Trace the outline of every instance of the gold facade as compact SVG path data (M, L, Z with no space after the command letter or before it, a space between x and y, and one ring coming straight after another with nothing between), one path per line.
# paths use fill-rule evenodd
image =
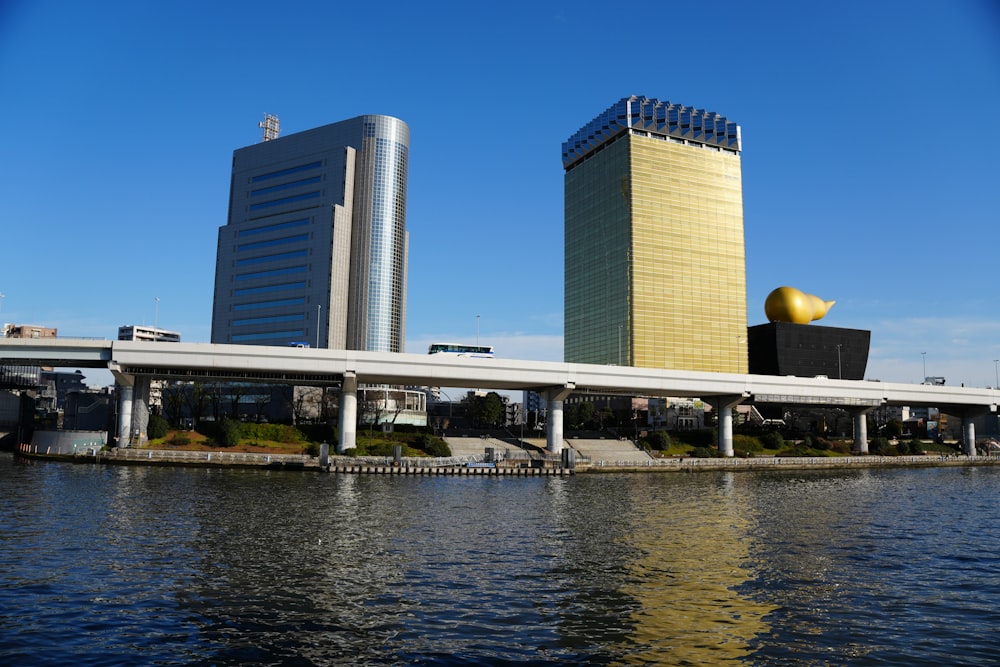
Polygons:
M565 357L568 362L633 365L637 367L736 373L747 373L746 289L740 154L735 152L660 137L624 134L566 172L566 210Z

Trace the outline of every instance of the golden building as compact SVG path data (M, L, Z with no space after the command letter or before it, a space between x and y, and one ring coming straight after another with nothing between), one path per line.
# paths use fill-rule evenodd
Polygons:
M635 95L618 102L562 144L565 179L565 288L564 357L567 362L627 365L646 368L747 373L747 313L739 126L718 114Z

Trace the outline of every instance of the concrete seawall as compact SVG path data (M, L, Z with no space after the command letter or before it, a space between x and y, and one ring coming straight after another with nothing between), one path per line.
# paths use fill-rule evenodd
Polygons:
M395 466L391 457L330 457L328 467L321 466L320 457L304 455L249 453L242 452L133 449L126 448L103 450L96 448L79 449L69 453L47 449L43 451L36 445L24 444L17 449L19 454L26 457L81 463L140 465L261 468L269 469L329 471L335 473L401 475L474 476L508 476L529 477L570 475L574 471L555 466L542 467L496 466L485 465L478 461L464 461L464 457L405 459Z
M333 473L358 474L449 476L511 476L522 477L555 476L592 473L650 472L750 471L773 470L829 470L859 468L969 466L1000 465L1000 456L936 456L767 457L751 458L687 458L655 459L639 464L633 461L578 461L573 469L562 468L557 461L546 461L544 466L506 465L488 466L476 461L465 461L455 457L447 459L407 458L396 464L388 457L330 457L328 467L321 466L319 457L305 455L135 449L104 449L90 448L69 454L50 451L40 451L36 445L19 445L18 453L27 457L85 463L148 465L179 465L208 467L227 466L274 469L328 471Z

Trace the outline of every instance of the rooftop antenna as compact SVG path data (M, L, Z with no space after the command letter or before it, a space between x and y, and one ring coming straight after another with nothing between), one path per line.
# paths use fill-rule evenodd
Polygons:
M277 116L270 114L265 114L264 120L259 123L259 127L263 129L263 141L269 141L278 138L280 132L279 119Z

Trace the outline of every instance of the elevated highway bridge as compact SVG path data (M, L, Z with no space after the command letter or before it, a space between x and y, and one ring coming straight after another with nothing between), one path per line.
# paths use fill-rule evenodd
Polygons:
M118 434L127 440L135 425L145 429L148 410L149 383L152 379L262 382L341 387L338 451L355 448L358 384L482 388L504 390L531 390L539 392L548 402L547 449L558 454L563 448L562 402L575 391L655 397L696 397L709 401L718 412L720 452L732 457L732 408L743 402L815 405L844 408L854 416L856 450L867 452L866 412L883 405L930 406L962 419L965 453L975 453L974 418L996 411L1000 391L994 389L811 378L697 372L508 359L481 359L460 357L303 348L192 343L160 343L136 341L103 341L62 338L24 339L0 338L0 365L109 369L114 374L120 397Z

